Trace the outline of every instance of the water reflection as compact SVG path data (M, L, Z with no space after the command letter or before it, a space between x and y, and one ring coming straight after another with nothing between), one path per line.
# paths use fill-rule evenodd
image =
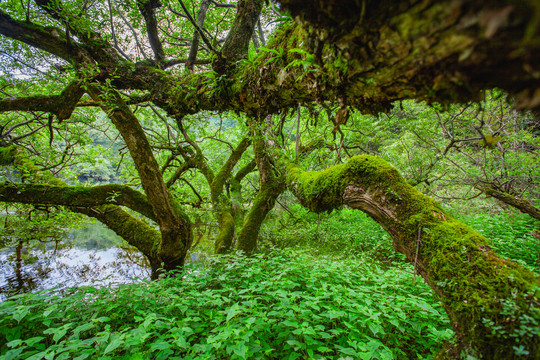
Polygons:
M21 239L9 248L1 249L0 254L0 301L5 300L7 296L21 293L58 287L63 289L75 286L93 285L98 286L107 285L113 283L124 283L140 279L149 279L150 271L144 257L134 249L122 246L122 241L112 232L99 223L90 224L84 228L68 233L64 239L49 242L45 244Z

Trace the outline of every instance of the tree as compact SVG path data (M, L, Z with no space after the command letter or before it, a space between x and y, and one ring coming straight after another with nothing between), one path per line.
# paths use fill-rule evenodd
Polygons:
M157 154L160 147L151 136L154 125L161 120L173 145L165 148L179 180L188 169L197 169L209 183L213 209L219 222L218 249L228 249L234 236L234 197L223 192L224 186L237 184L257 165L260 186L237 237L237 247L249 253L254 251L259 228L281 192L288 187L306 207L318 212L329 211L345 204L367 213L390 233L395 249L405 254L442 300L458 336L457 349L497 359L519 352L535 358L540 350L533 333L519 331L538 322L538 279L518 265L495 256L481 235L446 214L440 206L410 186L390 164L371 156L354 157L344 164L319 172L306 172L283 154L273 134L275 115L304 104L339 105L333 118L336 131L347 121L351 107L368 114L390 111L393 101L409 98L444 104L481 99L482 90L497 86L515 95L518 107L532 109L538 107L539 9L534 1L312 1L282 0L281 5L295 20L283 18L266 47L250 48L253 38L260 45L265 36L258 23L272 20L270 11L280 12L274 4L265 9L263 0L242 0L235 4L201 1L196 21L194 3L141 0L121 3L111 0L105 4L71 1L38 0L24 4L13 0L1 4L0 19L3 53L31 70L36 79L27 90L17 78L3 77L5 98L0 101L0 111L36 113L30 132L48 128L51 143L59 125L66 123L84 107L101 108L121 136L129 152L144 194L127 185L71 186L36 165L30 153L21 150L19 136L3 138L0 163L18 168L21 182L1 184L2 201L61 206L97 218L143 252L156 271L162 264L166 271L181 268L193 240L187 208L175 199L170 188L172 166L160 165ZM210 168L196 140L187 132L188 116L203 112L235 111L245 118L248 136L231 147L229 156L217 171ZM254 159L234 174L232 170L252 143ZM151 108L157 116L147 119L140 106ZM223 14L236 4L235 19ZM177 68L185 62L187 72ZM458 356L445 351L440 356ZM140 220L133 212L149 220Z

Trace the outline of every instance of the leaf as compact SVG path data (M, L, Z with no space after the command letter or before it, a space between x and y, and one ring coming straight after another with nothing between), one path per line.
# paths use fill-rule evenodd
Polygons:
M15 360L20 358L19 356L24 349L26 348L22 347L19 347L21 348L11 350L6 353L4 359L7 360Z
M226 312L227 313L227 317L226 321L228 322L237 315L241 312L240 309L239 305L238 303L234 303Z
M247 349L246 344L242 342L235 346L233 350L235 354L239 356L243 359L246 359L246 355Z
M13 319L17 321L17 323L20 323L21 320L25 318L28 313L28 309L25 307L20 307L14 312L13 317Z
M17 339L12 341L11 341L6 344L8 347L13 348L14 348L23 343L23 340L19 339Z
M119 335L114 335L112 340L111 341L105 349L103 355L107 354L113 351L119 347L123 343L122 339L123 340Z

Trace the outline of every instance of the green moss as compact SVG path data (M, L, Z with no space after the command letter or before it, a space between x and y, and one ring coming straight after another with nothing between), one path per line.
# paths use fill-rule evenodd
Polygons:
M334 210L342 205L342 195L348 185L354 184L357 180L361 180L361 184L365 187L376 186L389 186L403 180L402 176L393 167L383 160L377 157L364 155L351 158L347 163L335 166L322 171L303 172L298 166L292 165L288 170L288 183L295 187L295 192L305 199L304 205L316 213Z
M223 211L219 216L220 230L218 235L215 240L215 252L218 254L222 254L227 252L230 250L234 236L235 230L235 222L233 217L230 212Z
M489 248L487 239L466 225L448 216L438 204L409 185L393 167L383 160L372 156L356 156L347 163L318 172L303 172L294 165L289 168L288 186L306 207L315 212L330 211L341 206L346 188L351 185L355 185L371 198L380 208L364 210L392 235L395 248L406 255L413 265L418 261L418 270L439 296L452 322L458 337L460 349L471 354L481 354L485 359L510 358L519 347L530 354L522 358L536 359L539 354L540 315L539 300L540 279L519 265L497 257ZM417 238L420 229L420 246Z

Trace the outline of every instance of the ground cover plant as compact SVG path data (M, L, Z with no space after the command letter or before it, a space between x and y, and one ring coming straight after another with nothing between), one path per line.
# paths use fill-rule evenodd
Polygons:
M83 359L87 358L146 359L182 358L189 359L395 359L430 358L453 334L447 317L429 287L420 280L415 286L410 267L386 269L364 257L313 257L303 252L275 251L269 254L250 257L219 257L204 266L189 267L183 277L169 277L158 282L138 283L116 287L75 289L62 297L45 293L20 295L0 304L0 339L2 359Z

